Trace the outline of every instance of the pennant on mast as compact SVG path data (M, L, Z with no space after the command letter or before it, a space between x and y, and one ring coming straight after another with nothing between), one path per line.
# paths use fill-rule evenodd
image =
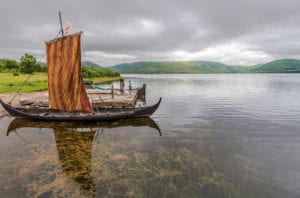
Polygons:
M84 86L83 80L81 74L81 52L80 41L81 33L71 35L47 42L46 43L47 62L48 78L48 83L49 105L50 108L55 109L67 111L83 111L92 112L93 109L88 99Z
M64 33L65 35L68 34L69 30L72 28L72 24L68 21L67 21L64 28Z

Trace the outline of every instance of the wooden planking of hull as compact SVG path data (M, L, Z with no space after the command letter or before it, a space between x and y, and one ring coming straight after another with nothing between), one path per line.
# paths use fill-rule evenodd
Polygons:
M80 121L84 122L93 121L103 121L121 119L143 117L148 117L152 115L156 110L160 104L162 98L160 98L158 102L152 106L148 106L136 108L95 108L93 113L85 112L68 112L57 110L37 108L16 108L10 105L5 103L0 99L0 102L5 110L11 115L15 117L43 121Z

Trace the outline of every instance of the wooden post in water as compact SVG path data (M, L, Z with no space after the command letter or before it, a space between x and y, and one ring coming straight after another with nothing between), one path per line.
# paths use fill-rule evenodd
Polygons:
M120 80L120 90L122 96L124 93L124 80L122 77Z
M112 95L112 99L114 99L114 85L112 85L111 91Z

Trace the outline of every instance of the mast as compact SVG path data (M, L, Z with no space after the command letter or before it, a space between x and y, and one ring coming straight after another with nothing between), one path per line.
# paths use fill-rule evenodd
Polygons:
M61 28L62 37L57 38L51 41L46 42L47 65L48 81L49 108L58 110L71 112L78 111L93 112L93 108L89 101L89 99L84 86L83 79L81 73L81 42L80 40L82 32L66 36L64 33L62 23L61 13L59 10L59 17Z
M61 29L62 36L64 36L64 34L62 22L61 12L59 10L59 17Z

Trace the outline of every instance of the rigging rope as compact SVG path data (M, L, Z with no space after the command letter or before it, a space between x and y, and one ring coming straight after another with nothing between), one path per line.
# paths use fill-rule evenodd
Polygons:
M20 91L24 86L27 81L28 81L32 74L29 74L29 75L25 80L21 86L19 88L15 94L10 101L9 104L13 103L12 102ZM43 54L44 55L42 55L37 63L41 63L41 60L45 57L46 53L45 51ZM62 31L59 31L55 38L59 38L58 37L61 32Z
M19 88L8 104L12 104L11 103L15 98L21 89L22 87L23 89L23 87L30 77L32 75L30 74Z

